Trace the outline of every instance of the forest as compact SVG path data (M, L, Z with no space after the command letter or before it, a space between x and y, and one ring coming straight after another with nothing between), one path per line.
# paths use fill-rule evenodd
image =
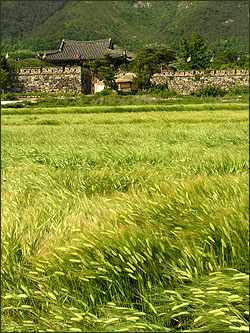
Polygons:
M179 51L179 39L184 35L190 40L194 32L199 32L209 46L211 52L236 51L247 56L249 49L249 1L243 1L153 1L149 2L137 1L11 1L1 1L1 30L2 52L13 52L18 50L41 51L58 50L62 38L77 40L94 40L110 37L117 46L136 53L143 47L166 47Z

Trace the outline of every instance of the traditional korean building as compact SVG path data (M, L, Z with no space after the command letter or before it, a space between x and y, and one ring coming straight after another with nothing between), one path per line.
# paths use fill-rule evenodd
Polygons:
M119 66L125 62L131 61L131 57L127 57L126 52L122 51L114 50L114 46L110 37L105 39L98 40L92 41L78 41L63 39L62 40L59 50L54 52L46 52L37 54L37 58L41 60L52 64L56 66L61 66L65 68L67 66L81 66L83 62L88 59L95 60L103 59L105 55L109 55L115 59L115 66ZM98 80L94 73L87 71L82 68L81 73L81 91L86 94L93 92L101 91L104 87L103 83Z
M69 65L71 66L76 65L80 65L81 61L83 61L89 58L94 60L99 59L103 59L104 55L108 54L112 57L122 62L126 61L127 57L125 51L120 51L114 50L114 47L110 37L106 39L91 41L78 41L63 39L62 40L59 50L55 52L50 52L40 53L36 56L39 59L57 66L65 66Z
M118 84L118 89L124 92L127 92L136 93L138 90L134 84L133 82L133 78L137 75L135 73L129 72L128 73L124 73L120 74L116 81Z

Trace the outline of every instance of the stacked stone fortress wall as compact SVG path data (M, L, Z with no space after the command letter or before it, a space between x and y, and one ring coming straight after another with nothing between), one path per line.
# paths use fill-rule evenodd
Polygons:
M64 67L32 68L28 68L14 69L10 72L11 76L10 83L7 89L8 92L19 93L41 92L52 93L64 93L81 92L81 66L77 67Z
M91 76L89 73L83 72L80 66L76 66L72 67L25 68L19 69L12 69L10 73L10 82L5 92L22 93L38 92L57 93L75 93L80 92L87 93L85 92L91 89L86 89L85 85L91 80ZM154 74L151 79L152 84L166 84L167 89L171 91L175 91L185 95L200 89L211 86L218 86L223 89L229 89L235 86L249 86L249 70L238 69L236 70L219 70L207 72L201 70L199 71L190 70L184 71L168 71L161 73Z
M161 73L154 74L151 81L155 84L166 84L168 89L178 92L182 94L188 94L193 91L197 91L197 90L211 86L216 86L221 88L227 90L235 86L249 86L249 70L245 70L241 69L235 70L215 70L208 73L202 70L198 71L191 70L185 71L170 71Z

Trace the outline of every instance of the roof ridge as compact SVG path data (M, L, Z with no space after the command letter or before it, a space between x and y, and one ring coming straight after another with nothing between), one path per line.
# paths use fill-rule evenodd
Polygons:
M88 43L97 42L101 41L99 42L106 41L110 41L111 39L112 38L98 39L100 40L85 41L79 41L67 39L64 39L63 37L62 41L65 42L70 42L83 43L81 42Z
M78 61L90 57L94 59L103 59L104 54L108 54L115 58L126 57L126 51L113 50L113 44L111 38L101 39L93 41L77 41L63 38L60 47L58 51L52 52L48 52L45 56L38 53L38 56L46 61L51 62L57 62L65 63L70 62L74 64ZM78 57L81 53L80 60Z

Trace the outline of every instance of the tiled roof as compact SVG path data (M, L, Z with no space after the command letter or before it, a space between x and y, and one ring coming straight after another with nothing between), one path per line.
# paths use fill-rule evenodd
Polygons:
M113 45L111 39L107 37L107 39L98 40L94 41L77 41L62 39L62 41L59 50L55 52L51 52L45 53L45 58L43 58L43 54L37 54L37 58L50 62L59 62L76 61L75 54L78 53L78 58L83 54L83 59L87 59L89 56L93 59L102 59L105 54L109 54L113 57L117 58L118 57L120 58L126 55L124 51L117 51L113 50Z

